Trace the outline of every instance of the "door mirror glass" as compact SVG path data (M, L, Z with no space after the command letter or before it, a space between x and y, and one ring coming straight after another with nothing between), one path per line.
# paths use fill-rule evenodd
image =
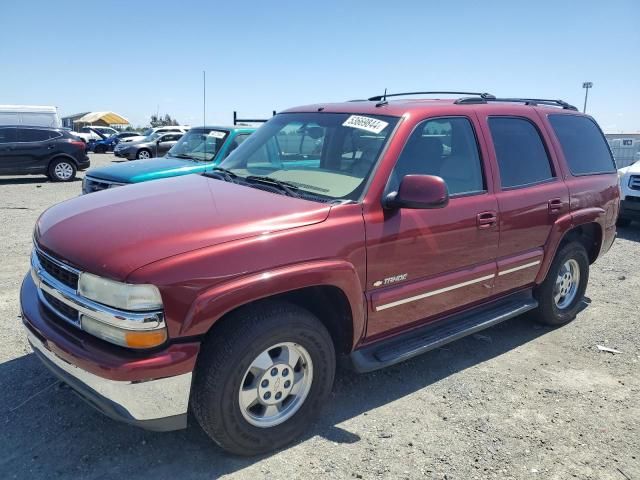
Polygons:
M449 198L447 187L445 182L441 177L429 175L414 175L410 174L403 177L397 192L390 192L384 199L384 208L399 208L422 209L442 208L448 204Z

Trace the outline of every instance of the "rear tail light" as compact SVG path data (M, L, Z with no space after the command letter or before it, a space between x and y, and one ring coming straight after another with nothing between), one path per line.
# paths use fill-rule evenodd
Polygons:
M86 148L86 144L82 141L78 140L71 140L69 143L79 148L84 150Z

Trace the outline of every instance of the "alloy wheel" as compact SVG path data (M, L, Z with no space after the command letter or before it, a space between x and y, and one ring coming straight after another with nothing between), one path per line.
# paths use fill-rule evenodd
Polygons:
M578 262L572 258L566 261L559 270L554 287L553 294L554 302L558 309L564 309L571 305L575 298L580 281L580 270Z
M239 390L239 404L243 417L252 425L263 428L273 427L284 422L293 416L300 408L304 402L310 390L313 378L313 366L310 355L305 348L298 344L285 342L273 346L264 351L254 359L245 374Z

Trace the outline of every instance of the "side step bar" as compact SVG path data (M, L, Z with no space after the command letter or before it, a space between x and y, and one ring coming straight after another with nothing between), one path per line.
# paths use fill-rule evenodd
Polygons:
M399 363L413 357L434 349L522 314L538 307L538 302L533 297L531 291L514 293L508 297L443 319L387 339L382 340L357 350L350 354L350 359L353 369L362 373L375 370Z

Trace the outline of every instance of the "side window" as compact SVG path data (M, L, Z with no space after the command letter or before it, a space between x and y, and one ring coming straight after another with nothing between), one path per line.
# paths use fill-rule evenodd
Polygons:
M49 131L45 130L33 129L20 128L18 131L18 142L37 142L44 141L49 139Z
M561 115L555 114L548 117L554 131L561 145L566 160L572 174L577 175L610 172L615 172L615 165L609 149L604 137L596 123L587 117L572 115Z
M488 122L491 133L500 172L501 184L503 188L508 188L524 186L549 180L554 177L549 158L541 137L536 127L529 121L523 118L507 117L491 117Z
M405 175L414 174L432 175L441 177L447 185L450 195L474 193L485 191L485 185L480 157L476 140L472 125L468 119L463 117L450 117L424 121L415 129L404 148L392 173L388 190L393 191L398 189L401 180Z
M235 136L235 137L232 141L228 149L225 154L224 159L228 156L241 144L248 138L250 134L239 134Z
M0 144L11 143L16 142L17 140L17 135L16 130L18 130L14 127L11 127L7 128L0 128Z

